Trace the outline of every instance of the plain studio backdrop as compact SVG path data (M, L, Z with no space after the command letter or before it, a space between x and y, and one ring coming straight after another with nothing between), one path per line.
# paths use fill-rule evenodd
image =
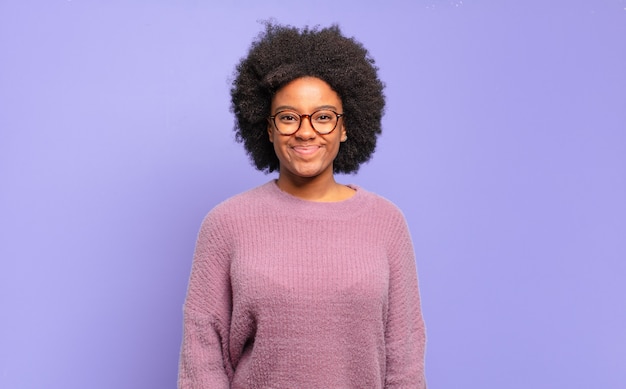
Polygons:
M233 118L229 110L229 83L234 67L268 18L294 26L339 24L345 34L363 42L377 62L386 87L387 108L377 152L358 174L338 177L390 198L404 210L414 239L428 338L426 366L429 384L433 389L624 388L626 377L626 0L514 1L490 0L340 1L176 1L0 0L0 388L5 389L163 389L175 387L182 326L182 309L196 236L202 218L211 208L228 197L276 177L255 171L233 133Z

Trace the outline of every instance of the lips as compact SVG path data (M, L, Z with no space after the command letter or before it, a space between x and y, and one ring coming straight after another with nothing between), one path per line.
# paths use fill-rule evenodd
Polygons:
M320 149L320 146L308 145L304 146L293 146L292 149L297 153L303 155L310 155L314 153Z

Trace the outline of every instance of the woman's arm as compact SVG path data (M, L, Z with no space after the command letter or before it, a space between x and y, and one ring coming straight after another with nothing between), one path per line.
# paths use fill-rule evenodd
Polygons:
M213 213L209 213L202 224L196 246L186 299L184 305L183 339L180 358L178 384L179 389L207 388L228 388L232 372L228 350L229 331L232 300L229 270L230 266L229 244L224 227Z
M406 222L400 213L392 232L388 253L390 270L389 289L389 301L386 332L386 359L387 367L385 388L426 388L424 369L425 343L425 328L422 316L419 294L414 250Z

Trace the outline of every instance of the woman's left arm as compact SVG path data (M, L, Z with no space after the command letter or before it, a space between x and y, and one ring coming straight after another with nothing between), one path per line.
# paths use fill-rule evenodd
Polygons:
M385 335L386 345L386 373L385 388L426 388L426 382L424 370L425 346L425 327L422 315L418 284L414 250L407 224L403 216L399 214L394 223L388 248L389 262L389 300L387 322Z

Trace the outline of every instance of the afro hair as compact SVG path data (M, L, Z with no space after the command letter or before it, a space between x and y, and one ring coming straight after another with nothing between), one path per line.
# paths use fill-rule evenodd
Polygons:
M344 37L336 24L326 28L299 28L277 25L267 22L264 30L252 44L247 56L242 59L235 69L231 92L231 109L235 116L235 126L236 140L243 143L247 153L258 170L268 173L279 169L279 161L267 134L268 119L273 96L282 87L297 78L311 76L325 81L340 97L344 110L344 124L349 138L342 144L333 164L334 173L356 173L361 164L368 161L375 149L377 138L381 131L381 120L384 112L385 100L383 92L384 85L377 76L378 68L363 45L352 38Z

